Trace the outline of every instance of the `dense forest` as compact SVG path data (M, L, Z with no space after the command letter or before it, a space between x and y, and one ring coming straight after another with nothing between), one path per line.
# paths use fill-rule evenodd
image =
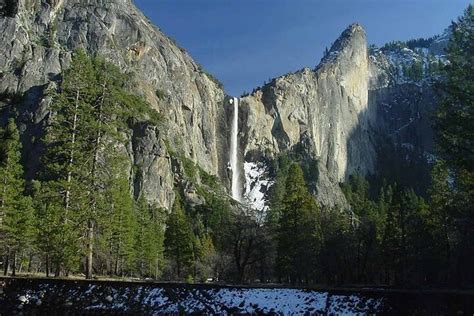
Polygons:
M21 161L20 133L14 118L0 131L0 243L4 274L39 273L57 277L82 274L86 277L129 277L196 282L210 279L235 283L272 282L301 285L382 284L398 286L461 286L474 284L474 100L474 6L469 6L464 15L452 25L452 37L446 53L449 63L440 66L441 77L437 85L440 103L434 119L438 152L426 190L418 182L410 167L366 177L354 173L342 186L351 210L322 208L312 195L309 184L317 174L314 162L302 159L295 153L283 154L272 162L277 181L273 188L270 208L263 223L257 222L251 212L228 197L216 177L208 174L181 154L178 148L168 148L173 161L182 167L188 180L195 183L199 194L205 198L205 203L196 207L186 204L180 182L176 182L176 199L170 211L149 204L144 197L130 188L130 172L139 172L140 166L129 166L125 141L132 128L138 124L160 126L164 120L143 99L128 92L129 78L116 67L97 57L79 51L74 54L69 70L65 71L57 88L49 92L53 106L42 142L41 170L34 179L26 179Z

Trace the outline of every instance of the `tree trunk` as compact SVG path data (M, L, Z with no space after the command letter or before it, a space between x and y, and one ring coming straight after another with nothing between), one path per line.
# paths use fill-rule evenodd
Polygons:
M88 222L87 240L88 240L87 250L86 267L86 279L92 279L93 258L93 248L94 228L92 219L89 219Z
M102 136L101 125L102 127L103 115L102 111L105 97L106 82L104 82L102 86L102 95L100 100L98 112L98 120L99 126L97 135L95 140L95 144L92 167L91 173L93 178L92 183L92 190L96 190L96 181L98 165L100 147ZM86 267L86 279L92 279L93 259L93 249L94 227L93 219L91 217L88 222L87 238L88 240L87 250ZM95 216L96 202L94 196L92 202L91 206L92 216ZM88 194L92 194L91 190Z
M176 259L177 269L177 278L179 279L181 275L181 258L179 249L176 250L178 250L177 253Z
M66 181L67 181L67 188L65 194L65 221L67 221L67 217L70 204L70 195L71 191L70 184L72 180L72 172L71 168L74 163L74 148L76 140L78 117L79 103L80 93L77 89L75 104L72 130L71 141L71 150L69 156L69 160L68 164L69 168Z
M33 254L31 251L29 255L28 268L28 273L31 273L32 269L33 255Z
M12 258L13 256L12 260L13 258L12 263L12 276L16 276L16 251L13 251Z
M9 254L9 250L7 250L7 252L5 256L4 265L4 276L7 276L8 275L9 265L9 261L10 257Z
M60 277L60 272L61 268L59 262L57 265L56 263L55 272L55 277Z
M45 265L46 271L46 277L49 277L49 255L46 255Z

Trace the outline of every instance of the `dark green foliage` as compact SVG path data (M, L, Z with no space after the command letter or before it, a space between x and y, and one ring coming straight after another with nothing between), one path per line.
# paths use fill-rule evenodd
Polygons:
M197 261L195 264L197 273L201 282L206 282L207 279L213 277L215 267L214 266L216 262L218 256L212 237L209 233L205 233L201 238L196 238L197 257Z
M445 65L444 66L444 62L440 59L438 59L434 56L429 54L428 59L428 70L427 68L428 75L433 77L435 76L439 76L441 75Z
M23 94L19 93L12 93L7 91L7 92L0 93L0 101L8 103L14 105L20 105L23 101L24 97ZM0 80L1 78L1 72L0 74Z
M19 1L11 0L5 0L0 6L0 16L14 17L18 11Z
M176 277L178 280L190 274L190 270L194 261L195 256L194 251L194 236L190 225L188 219L185 214L180 199L176 198L171 212L167 220L164 245L165 245L165 252L166 258L170 260Z
M128 185L128 177L121 172L127 168L116 146L124 142L131 121L146 121L158 123L156 114L142 99L127 92L125 86L128 79L118 68L99 58L91 58L81 51L74 55L70 68L64 72L59 90L53 95L53 111L51 115L44 140L46 147L46 153L43 159L44 168L40 177L43 183L39 195L41 213L51 221L40 224L56 226L44 229L54 235L40 238L42 254L50 260L54 256L55 274L66 273L79 267L78 248L85 255L86 263L85 270L86 276L90 278L94 268L93 259L108 251L114 254L115 269L106 269L117 274L130 273L134 271L136 254L134 250L136 229L133 202ZM55 251L56 241L62 235L70 238ZM108 243L108 247L100 247L102 236ZM104 222L103 218L108 216L111 222Z
M353 215L348 216L352 218L353 224L351 228L345 228L349 234L346 238L352 238L356 246L353 248L357 250L354 254L356 261L356 270L353 277L360 282L375 282L377 279L377 272L380 261L381 242L385 220L387 204L386 200L389 199L384 192L391 189L383 189L378 202L371 198L369 182L365 178L357 174L350 177L348 183L342 186L343 191L352 208ZM340 220L342 224L348 225L344 220ZM348 217L345 213L343 216Z
M447 277L454 282L462 284L472 284L474 280L474 274L472 268L474 264L474 143L474 71L474 5L469 5L462 17L451 25L452 36L446 52L449 63L445 67L445 79L439 85L441 92L441 101L435 119L436 138L439 152L444 161L439 163L433 174L432 200L441 225L447 264L454 273Z
M392 198L392 202L387 211L387 217L383 242L384 259L387 263L385 268L386 272L386 282L390 284L405 285L422 284L426 279L425 273L433 262L429 262L427 258L432 259L427 253L423 253L429 251L428 246L433 244L428 231L430 228L426 222L428 209L426 204L423 199L418 197L412 190L399 191L397 190Z
M474 124L472 124L474 117L474 73L473 69L474 61L474 6L470 5L466 10L464 16L452 25L452 39L449 43L447 50L447 57L450 62L445 68L446 74L446 79L439 85L443 92L442 101L439 106L436 116L435 124L439 149L450 166L465 169L470 172L474 171Z
M370 188L368 182L359 176L354 176L343 188L356 216L351 229L344 229L348 232L338 238L344 240L344 245L340 245L338 249L348 244L354 245L345 250L345 258L339 258L337 262L351 261L354 268L349 268L343 276L339 276L338 281L343 277L345 281L368 283L381 283L400 286L413 286L425 284L438 284L446 281L445 275L446 253L443 219L434 206L429 205L411 189L404 189L398 186L391 186L383 185L377 202L371 199L369 195ZM339 271L345 271L346 267L342 265ZM324 275L332 275L326 272Z
M423 150L416 148L407 148L397 144L393 144L389 139L379 139L377 149L377 174L370 177L371 183L370 197L375 200L388 179L392 183L396 183L401 187L414 188L416 193L421 196L426 198L428 189L431 182L430 174L432 166L428 161Z
M267 215L267 222L274 230L277 227L281 212L281 207L286 188L286 181L288 174L289 168L292 162L290 158L285 155L281 155L275 163L276 174L275 175L276 181L272 188L272 197L270 203L270 209Z
M147 201L141 196L136 204L136 211L138 218L138 225L137 236L135 244L135 248L137 253L137 267L140 275L154 278L156 279L161 276L163 265L164 267L164 237L165 215L165 210L154 207L148 205Z
M426 38L421 38L409 40L406 43L407 47L412 50L416 48L429 48L430 46L437 37L435 36L436 37L432 37L425 39Z
M108 259L113 262L113 274L118 275L123 275L128 272L129 273L135 269L135 262L137 255L135 246L135 236L138 230L138 226L137 217L135 213L134 204L130 190L128 180L121 170L115 169L116 173L113 178L109 180L107 187L107 205L104 205L103 217L103 221L100 226L103 227L104 243L107 247L106 253L108 254Z
M80 246L78 242L80 237L77 228L73 222L69 220L65 221L64 211L61 205L62 200L58 200L58 196L53 187L49 186L40 188L35 196L35 211L36 219L35 223L37 235L36 238L36 245L44 263L44 270L48 276L50 272L54 270L54 274L59 276L62 268L65 274L79 271L78 263L80 259Z
M199 175L199 171L198 168L194 162L190 159L180 155L179 160L180 160L186 176L193 182L197 182L197 176Z
M314 237L317 232L319 211L314 199L308 191L305 183L302 171L298 164L294 164L289 167L288 175L286 181L285 192L281 201L280 212L278 223L277 243L277 259L276 263L279 277L282 279L292 283L308 283L309 278L312 271L313 255L317 246L317 239Z
M317 274L313 282L317 283L319 282L338 285L348 283L355 280L355 274L358 268L356 258L356 244L352 224L349 216L337 209L324 209L321 215L320 231L318 235L320 242L320 247L317 253L317 260L314 265Z
M285 153L278 156L276 160L269 162L273 173L276 179L275 184L272 188L270 204L271 204L270 210L267 214L267 220L271 225L276 221L279 216L279 210L286 188L286 179L288 175L290 166L295 163L298 164L303 172L304 179L310 189L312 189L319 176L318 165L317 160L305 158L304 150L300 147L296 147L292 153Z
M221 185L217 176L208 173L200 167L197 165L202 184L206 185L208 187L214 191L217 192L222 189L222 185Z
M413 81L417 82L422 80L423 78L424 70L423 65L423 61L421 60L415 60L414 62L409 65L404 67L404 75Z
M78 52L73 59L71 68L65 71L59 92L54 96L53 110L45 138L47 153L44 158L43 181L44 192L41 196L43 205L51 205L47 208L54 211L48 213L60 217L51 221L65 227L58 231L68 230L69 225L74 230L77 237L88 234L82 245L77 245L80 239L73 236L71 241L65 247L71 247L70 251L63 250L72 254L74 249L81 247L85 253L89 249L93 242L92 230L94 225L94 218L97 214L97 206L100 202L101 197L98 180L101 176L98 172L100 168L97 163L102 140L107 126L105 120L108 105L113 106L106 96L109 92L105 77L104 82L99 83L96 74L93 61L82 52ZM55 267L58 274L62 269L65 273L74 267L65 264L72 261L64 257L64 262ZM102 83L102 89L98 88ZM48 244L41 248L47 248Z
M0 245L2 253L5 255L3 264L5 274L7 274L10 263L10 257L12 261L13 275L15 274L16 262L22 251L27 251L31 250L31 243L33 235L33 211L31 198L24 195L25 184L23 177L23 168L20 163L21 147L19 133L16 124L13 119L10 119L5 129L0 131Z
M429 38L425 39L426 38L421 38L409 40L405 42L401 41L392 41L384 45L381 49L381 50L385 51L392 50L396 50L404 48L408 48L412 50L416 49L417 48L429 48L430 46L437 37L435 37L437 36Z
M407 46L405 42L399 41L393 41L386 43L381 49L382 51L395 50L401 49L403 48L407 48Z

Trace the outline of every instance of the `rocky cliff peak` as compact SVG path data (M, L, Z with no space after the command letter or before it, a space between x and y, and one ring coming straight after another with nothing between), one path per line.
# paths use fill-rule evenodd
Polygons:
M275 157L282 153L303 150L307 158L317 162L312 168L318 168L318 175L313 184L314 192L322 204L344 206L344 197L338 186L338 182L344 181L349 175L355 172L367 173L373 171L375 160L375 153L371 139L371 124L375 116L368 108L368 85L369 71L366 36L362 26L353 23L341 35L315 70L306 69L277 78L252 95L244 98L242 102L247 119L245 129L246 141L244 154L250 160L261 155Z
M316 68L319 68L328 63L334 62L338 57L346 55L347 57L353 57L350 55L348 56L343 53L347 50L351 50L355 47L366 48L367 46L367 42L366 35L365 31L361 25L357 23L353 23L344 30L336 41L334 42L329 50L322 59L320 65ZM363 54L367 54L363 50L359 51Z

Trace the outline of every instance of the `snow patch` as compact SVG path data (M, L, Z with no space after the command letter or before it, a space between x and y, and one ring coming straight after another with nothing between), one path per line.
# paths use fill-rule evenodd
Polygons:
M273 180L269 179L268 171L268 167L264 163L258 162L244 162L245 180L245 191L244 196L245 200L249 205L253 209L262 212L267 212L269 205L268 207L267 193L270 187L274 184Z

